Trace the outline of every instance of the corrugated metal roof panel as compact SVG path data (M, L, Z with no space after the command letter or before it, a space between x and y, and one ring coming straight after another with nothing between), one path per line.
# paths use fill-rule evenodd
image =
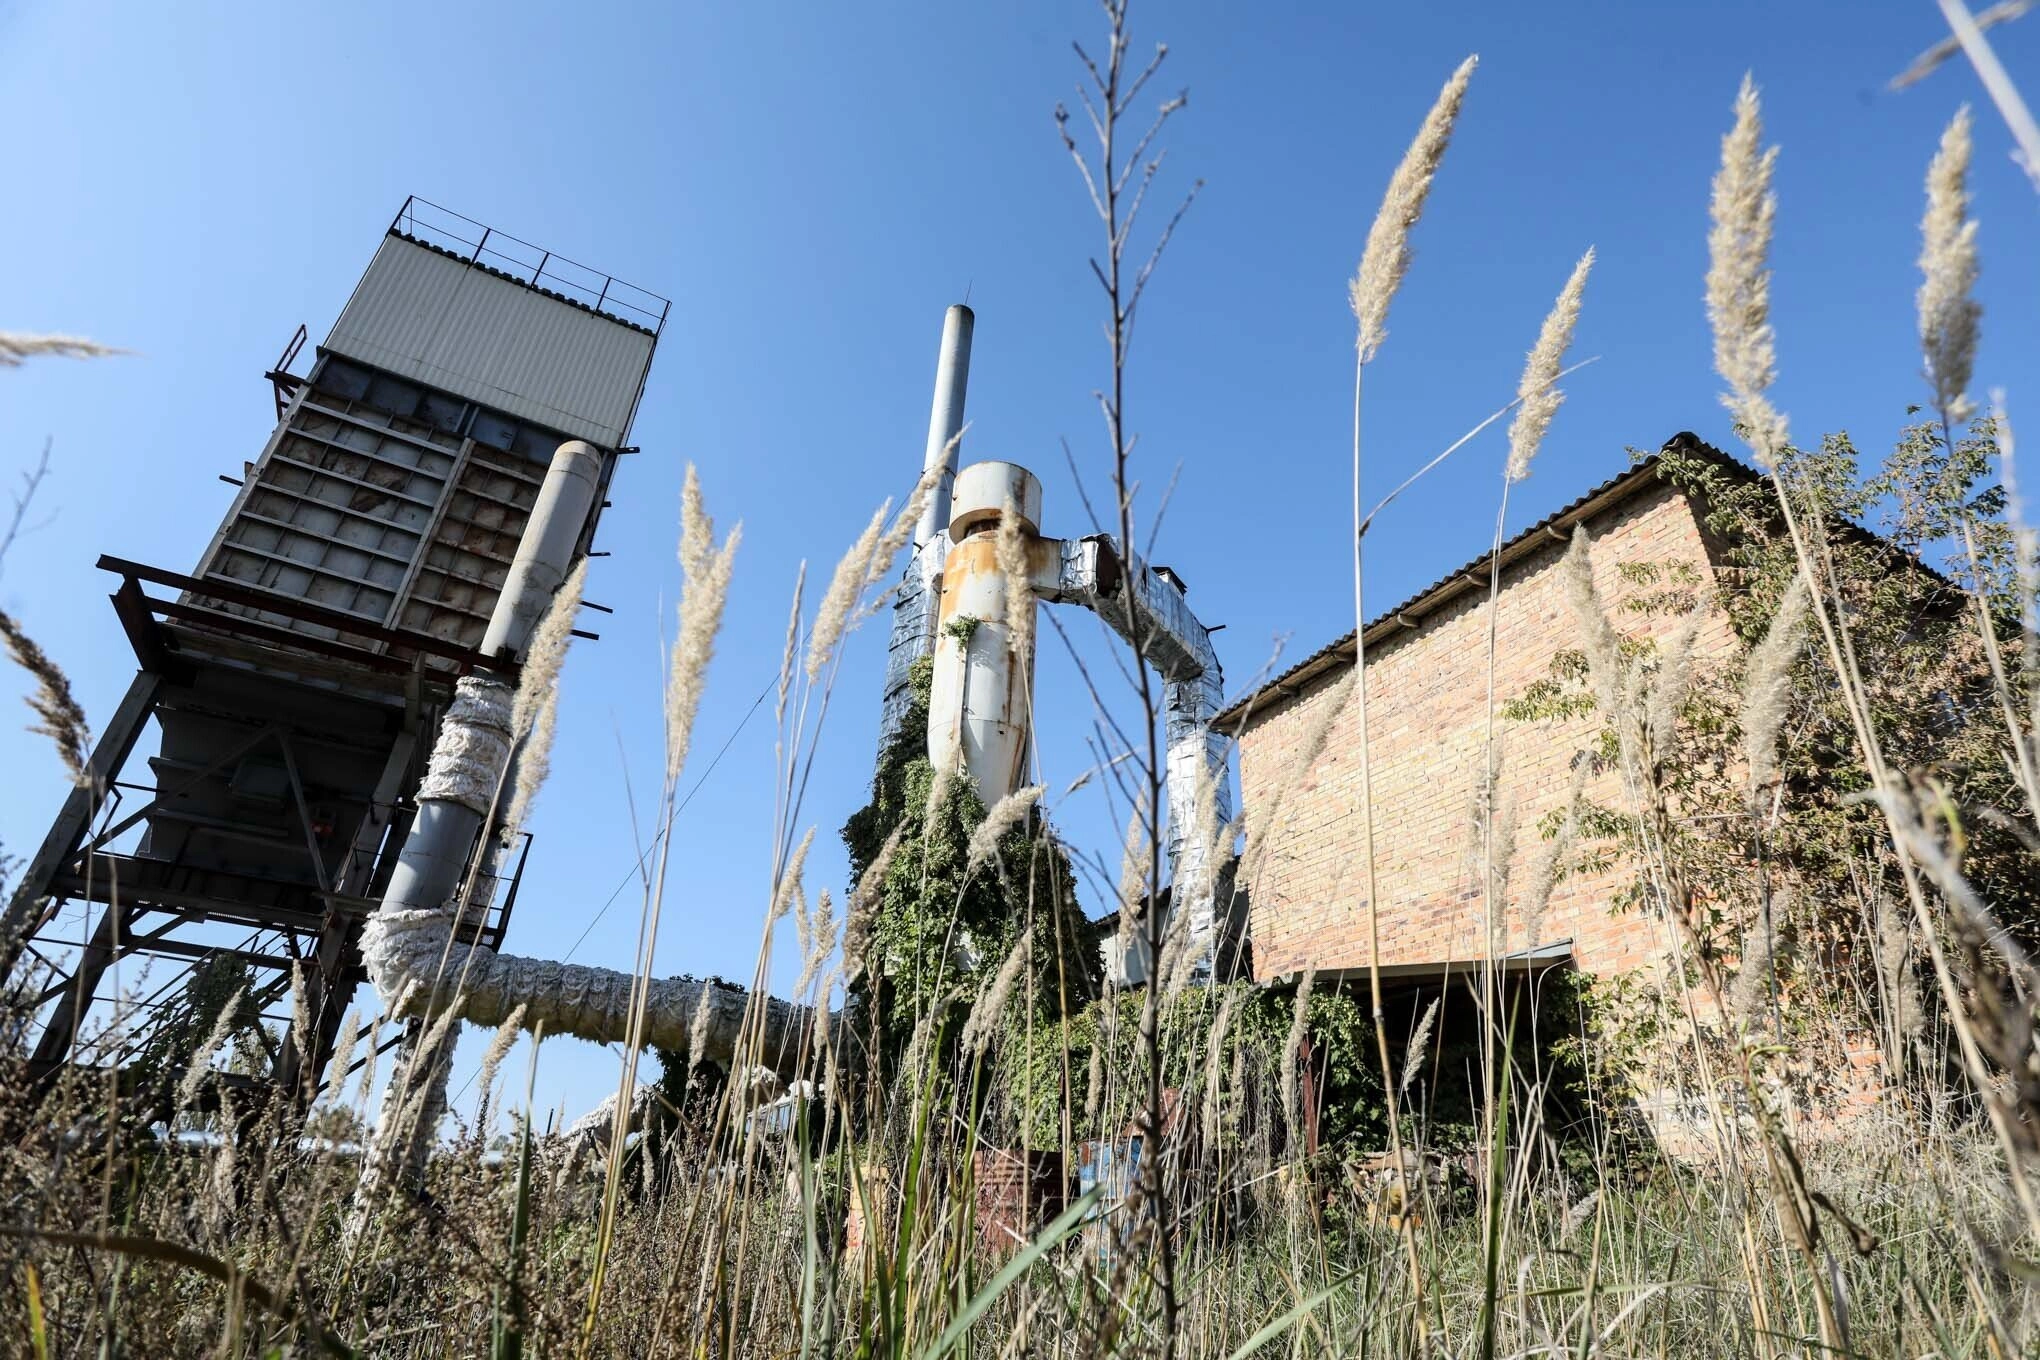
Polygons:
M449 254L396 235L387 235L325 343L330 351L611 449L622 443L651 358L654 336Z

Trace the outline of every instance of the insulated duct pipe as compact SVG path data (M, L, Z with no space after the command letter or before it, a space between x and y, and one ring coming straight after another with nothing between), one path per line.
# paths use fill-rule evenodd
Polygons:
M492 677L476 675L460 679L417 794L418 811L383 900L364 926L361 947L365 969L388 1008L414 1017L453 1003L467 1022L496 1026L523 1005L523 1026L608 1043L626 1038L633 974L502 954L454 939L457 892L512 755L511 687ZM553 460L486 635L498 647L520 656L567 570L598 486L599 453L576 440L561 447ZM748 998L743 988L683 977L650 982L645 1037L648 1044L686 1051L696 1046L695 1023L704 1031L698 1044L705 1057L726 1063L732 1058ZM761 1063L783 1071L792 1069L810 1013L807 1008L767 998Z
M912 670L915 663L932 652L936 638L936 609L949 542L946 532L951 518L952 491L961 450L953 445L963 428L975 315L966 305L952 305L945 314L922 471L944 468L923 508L894 607L884 691L880 746L883 751L901 735L912 703Z
M1213 725L1222 705L1223 675L1208 632L1189 607L1182 581L1172 573L1119 555L1110 536L1098 535L1060 543L1055 582L1036 588L1043 600L1085 606L1134 646L1164 681L1165 783L1168 811L1167 850L1171 871L1171 913L1185 913L1195 978L1209 978L1213 966L1222 865L1209 862L1215 847L1196 834L1201 812L1212 828L1224 829L1232 820L1226 741Z
M385 893L384 908L405 911L437 908L451 897L461 881L472 847L495 798L497 783L510 755L506 697L500 725L484 718L497 691L507 697L509 688L489 677L462 678L417 797L418 813ZM499 659L519 659L570 566L573 554L598 493L601 455L587 442L575 440L560 445L544 478L484 636L483 653ZM441 760L451 741L460 742L460 749Z

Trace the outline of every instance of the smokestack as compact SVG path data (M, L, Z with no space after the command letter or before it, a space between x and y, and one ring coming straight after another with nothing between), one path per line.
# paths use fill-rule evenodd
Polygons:
M961 451L948 445L962 431L975 315L967 305L957 304L947 308L940 347L922 472L946 463L945 472L925 506L915 532L914 545L917 551L947 532L953 485Z
M903 733L912 703L912 672L914 664L934 651L939 585L949 543L947 532L960 448L950 446L962 430L975 316L968 306L957 304L946 309L922 471L943 468L917 522L910 557L894 606L883 698L880 750L888 749Z

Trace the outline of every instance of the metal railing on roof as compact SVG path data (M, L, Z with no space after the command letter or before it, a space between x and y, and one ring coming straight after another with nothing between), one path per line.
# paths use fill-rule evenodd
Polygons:
M660 335L671 305L668 299L413 195L407 198L389 227L390 233L444 250L545 293L655 335Z

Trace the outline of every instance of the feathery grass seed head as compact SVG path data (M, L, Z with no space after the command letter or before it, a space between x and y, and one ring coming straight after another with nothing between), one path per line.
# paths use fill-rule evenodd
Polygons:
M1799 653L1799 636L1810 613L1810 596L1803 574L1794 574L1761 641L1749 654L1740 717L1744 758L1752 799L1778 775L1777 742L1789 707L1793 663Z
M1004 504L995 540L995 560L1004 578L1006 606L1006 644L1011 655L1023 664L1032 655L1035 607L1028 553L1028 537L1016 502L1009 492Z
M1776 199L1771 187L1777 149L1763 150L1759 98L1752 79L1745 75L1736 100L1734 125L1723 138L1721 164L1712 185L1706 303L1714 340L1716 369L1730 388L1723 401L1741 427L1761 465L1773 465L1787 440L1786 422L1764 395L1775 379L1774 333L1769 321L1769 251L1774 229Z
M999 843L1009 831L1020 824L1045 791L1044 786L1035 785L1025 787L1005 796L988 811L984 820L972 834L968 843L966 875L996 855Z
M804 923L806 904L803 882L804 866L816 833L811 825L781 871L772 902L768 920L775 923L797 899L801 905L801 913ZM802 945L806 943L803 930Z
M1385 340L1387 312L1407 273L1412 256L1408 238L1422 212L1438 168L1448 144L1478 57L1469 55L1448 79L1391 179L1364 246L1361 260L1348 291L1358 325L1356 342L1362 364L1371 361Z
M572 643L572 630L583 595L588 559L578 561L553 595L547 609L528 641L512 706L512 732L519 736L531 731L542 706L555 691L566 653Z
M10 614L0 609L0 642L14 661L34 679L37 689L24 700L40 721L28 729L31 733L50 737L58 755L75 782L87 781L91 739L84 712L76 699L67 676Z
M482 1101L487 1101L498 1070L519 1037L527 1008L521 1002L509 1013L498 1027L484 1053L477 1078L477 1086Z
M1398 1087L1399 1092L1407 1093L1424 1067L1429 1041L1440 1006L1440 999L1434 997L1427 1006L1409 1042Z
M893 562L913 533L929 500L948 472L947 460L925 469L905 504L877 545L867 570L866 586L877 585L890 573ZM961 440L963 431L959 431L946 446L951 457Z
M1696 605L1682 619L1663 650L1650 693L1646 727L1654 753L1661 759L1669 751L1676 734L1678 720L1690 693L1694 676L1694 650L1699 628L1705 617L1704 605Z
M1966 181L1972 152L1971 115L1964 105L1945 129L1926 177L1927 207L1921 226L1922 250L1918 263L1923 277L1917 296L1919 332L1927 376L1934 389L1934 403L1952 426L1963 424L1974 414L1975 406L1967 395L1977 347L1981 307L1973 295L1979 269L1975 222L1968 217L1969 197Z
M735 554L741 538L741 523L733 527L719 550L714 543L714 523L706 513L697 473L691 463L687 470L682 499L682 530L678 552L684 580L679 612L679 628L672 646L666 689L667 783L674 782L685 765L692 733L727 598Z
M1315 979L1315 966L1306 969L1295 993L1292 1023L1281 1055L1280 1078L1284 1116L1297 1121L1295 1127L1302 1128L1302 1111L1299 1096L1299 1052L1307 1032L1310 1001Z
M77 358L93 358L126 355L129 351L101 344L86 338L56 334L32 334L0 331L0 367L18 367L29 357L50 356Z
M776 724L782 725L786 713L798 649L807 564L803 559L799 566L790 609L777 688Z
M979 997L968 1016L962 1032L963 1046L973 1054L981 1053L997 1030L999 1021L1012 996L1032 946L1032 929L1022 932L989 985Z
M226 1043L241 1016L241 1008L248 990L244 987L235 991L221 1009L209 1034L193 1052L191 1060L178 1088L176 1107L180 1111L191 1107L210 1072L212 1059Z
M1509 427L1509 452L1506 475L1510 482L1523 481L1565 395L1555 386L1579 319L1585 283L1596 256L1590 247L1577 263L1540 330L1539 338L1529 355L1517 393L1521 403Z
M880 505L865 528L837 564L828 587L818 607L815 621L810 631L804 671L811 685L817 680L849 626L871 574L891 504L888 500Z

